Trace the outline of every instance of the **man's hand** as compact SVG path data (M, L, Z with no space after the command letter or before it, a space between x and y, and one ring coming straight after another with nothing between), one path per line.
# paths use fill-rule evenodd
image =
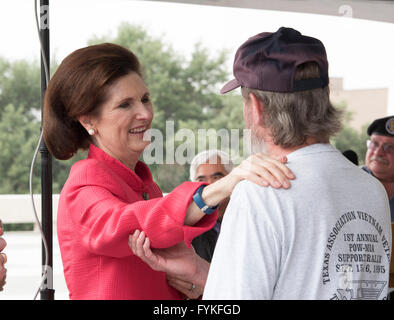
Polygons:
M2 236L3 234L3 226L1 220L0 221L0 291L3 291L3 288L6 282L6 276L7 270L4 266L4 265L7 261L7 257L5 253L2 252L4 248L5 248L7 243L6 242L3 238Z
M201 296L203 295L204 287L200 286L188 281L185 281L180 278L167 275L167 280L169 285L170 285L177 290L181 292L189 299L197 299Z

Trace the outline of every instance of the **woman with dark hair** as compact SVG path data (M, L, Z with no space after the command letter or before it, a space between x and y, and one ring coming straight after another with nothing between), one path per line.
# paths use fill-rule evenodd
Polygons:
M61 193L58 207L57 230L66 281L71 299L182 299L184 295L167 284L165 273L154 271L134 255L128 245L128 238L136 229L141 230L149 237L152 247L165 248L183 242L190 246L192 239L213 227L216 219L215 205L230 195L236 184L244 178L266 186L278 181L282 184L292 178L291 172L281 163L262 155L253 156L245 160L226 177L208 186L202 183L184 182L165 197L155 183L147 166L138 159L149 142L144 139L144 133L150 129L153 117L153 109L148 90L143 80L138 59L132 52L118 45L105 43L77 50L64 59L49 83L44 100L43 137L52 155L58 159L69 159L80 149L89 149L88 158L74 164Z

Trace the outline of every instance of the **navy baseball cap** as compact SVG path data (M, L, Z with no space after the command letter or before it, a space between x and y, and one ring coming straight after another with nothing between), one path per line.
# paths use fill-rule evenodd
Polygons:
M281 27L274 33L266 32L258 34L250 38L244 43L239 48L236 53L233 66L233 72L235 79L231 80L221 89L220 93L226 93L241 86L262 91L281 92L292 92L308 90L325 87L329 84L328 68L328 64L325 47L321 41L315 38L302 35L299 31L291 28ZM321 77L301 80L293 80L297 66L308 62L316 62L319 67Z

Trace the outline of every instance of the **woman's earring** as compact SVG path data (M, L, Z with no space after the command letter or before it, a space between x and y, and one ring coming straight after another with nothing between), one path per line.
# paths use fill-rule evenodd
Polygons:
M91 134L91 136L95 134L95 130L93 129L89 129L88 132L90 136Z

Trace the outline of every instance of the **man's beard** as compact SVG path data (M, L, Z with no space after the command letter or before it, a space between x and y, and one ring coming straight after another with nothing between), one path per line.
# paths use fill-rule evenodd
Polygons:
M254 129L252 128L250 129L251 141L251 153L254 154L262 152L263 153L269 155L269 148L266 142L262 137L258 137Z
M258 132L258 128L257 128L252 125L253 121L252 116L249 109L245 115L245 126L248 130L249 139L250 143L248 147L250 150L251 154L254 154L262 152L263 153L269 155L269 148L266 142L263 138L264 137L259 137L257 133Z

